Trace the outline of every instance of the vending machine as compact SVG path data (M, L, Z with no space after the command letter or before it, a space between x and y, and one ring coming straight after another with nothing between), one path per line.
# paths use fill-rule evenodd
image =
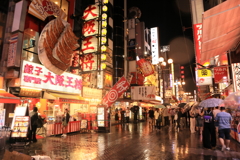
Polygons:
M97 120L98 132L110 132L110 125L111 127L110 120L110 108L108 106L104 105L98 105L97 108Z

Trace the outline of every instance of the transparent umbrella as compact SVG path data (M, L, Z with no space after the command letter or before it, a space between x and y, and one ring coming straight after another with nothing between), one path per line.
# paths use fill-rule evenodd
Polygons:
M236 109L240 107L240 91L238 91L233 93L232 93L227 97L224 99L224 103L225 107L232 108L236 108Z
M207 108L212 107L216 107L223 103L223 100L218 98L211 98L204 100L199 103L199 106Z

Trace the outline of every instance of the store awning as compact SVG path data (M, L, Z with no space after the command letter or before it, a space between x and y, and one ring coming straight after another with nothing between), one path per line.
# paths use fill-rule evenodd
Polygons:
M209 60L215 56L222 54L226 52L231 49L235 49L238 45L240 40L240 17L239 19L240 11L240 1L238 0L228 0L204 12L203 17L202 37L201 54L201 62L204 61Z
M79 95L75 95L67 94L60 93L46 92L49 94L54 97L55 97L55 99L59 98L64 99L71 99L80 100L84 100L84 98Z
M9 93L2 89L0 89L0 103L20 103L20 98L15 96L16 95L13 95Z

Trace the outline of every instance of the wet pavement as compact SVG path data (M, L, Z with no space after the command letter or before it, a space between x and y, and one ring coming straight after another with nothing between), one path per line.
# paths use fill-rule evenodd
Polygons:
M200 135L196 133L190 133L189 128L184 129L178 132L171 127L162 127L159 131L154 129L146 122L141 122L136 124L132 123L128 124L111 126L111 133L72 133L63 139L59 136L55 136L39 139L37 143L33 143L29 146L20 151L26 154L31 155L42 154L50 156L54 160L57 158L61 158L65 160L192 160L197 158L197 160L235 160L240 159L240 144L234 140L231 140L230 146L231 150L222 152L218 141L216 150L204 149L202 146L202 141ZM0 152L0 160L3 156L3 149Z

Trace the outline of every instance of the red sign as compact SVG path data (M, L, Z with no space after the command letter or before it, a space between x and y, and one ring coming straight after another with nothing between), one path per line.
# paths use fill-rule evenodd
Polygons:
M144 76L146 77L152 74L154 74L154 70L151 63L148 61L144 59L140 59L138 62L137 60L137 64L141 70Z
M122 77L112 88L105 96L106 97L104 97L102 102L108 106L110 106L129 88L130 84L126 78L124 77Z
M224 76L226 80L228 76L228 70L227 66L223 66L221 67L215 67L214 70L214 79L215 83L223 83L223 82Z
M86 21L91 20L89 19L94 19L99 17L99 7L96 5L91 5L87 7L84 11L82 19Z
M98 21L96 20L92 20L85 22L82 29L82 33L85 37L93 35L96 35L98 32Z
M197 23L199 24L194 24L194 36L195 46L196 62L202 64L200 63L201 61L200 59L201 55L201 51L202 35L202 23Z
M133 77L131 83L131 84L135 84L142 85L144 84L144 76L142 74L138 73L137 74L136 76L136 72L131 72L131 74Z
M91 36L86 38L82 41L82 51L84 54L96 52L97 51L98 39L95 37Z

